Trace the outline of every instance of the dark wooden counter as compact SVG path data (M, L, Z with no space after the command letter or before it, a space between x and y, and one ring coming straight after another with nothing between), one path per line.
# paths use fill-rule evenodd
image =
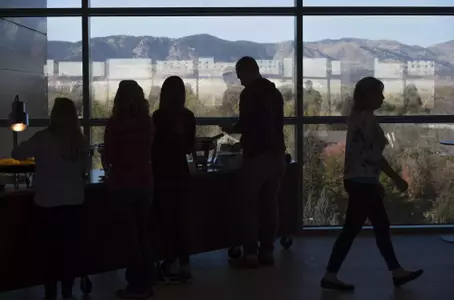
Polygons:
M0 283L0 292L44 283L42 271L45 267L43 262L40 258L46 249L46 245L37 240L34 222L35 207L33 203L33 190L6 192L0 195L0 268L1 272ZM238 198L231 196L235 186L236 172L221 172L197 175L193 177L189 195L191 204L188 213L190 221L191 252L195 254L229 247L236 244L237 240L232 232ZM124 225L111 219L112 210L104 184L91 184L86 186L86 200L84 204L81 229L82 241L80 247L81 259L79 275L93 274L117 269L125 267L125 255L128 246L123 237L127 232ZM280 235L294 234L298 230L298 207L297 188L299 168L297 164L289 164L284 178L280 194ZM159 248L159 241L156 241L159 258L172 257L172 253L163 253Z

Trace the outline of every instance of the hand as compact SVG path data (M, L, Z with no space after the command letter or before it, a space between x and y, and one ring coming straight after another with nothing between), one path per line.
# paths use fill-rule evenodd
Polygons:
M395 185L398 190L403 193L404 192L406 192L408 188L408 184L405 180L400 177L399 177L395 179L394 182Z
M221 125L220 127L222 131L228 134L231 134L233 131L233 126L229 125Z

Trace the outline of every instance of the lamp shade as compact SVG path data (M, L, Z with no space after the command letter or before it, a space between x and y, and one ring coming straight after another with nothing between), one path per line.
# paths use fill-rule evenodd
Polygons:
M17 94L12 104L12 110L9 116L9 119L10 129L16 132L24 131L27 128L29 124L29 120L28 115L26 111L26 108L25 103L21 102L18 95Z

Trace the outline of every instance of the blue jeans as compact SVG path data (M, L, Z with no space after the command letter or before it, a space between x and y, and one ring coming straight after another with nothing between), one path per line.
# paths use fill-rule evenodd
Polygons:
M153 193L153 188L128 188L126 189L119 189L112 191L113 199L117 207L121 212L125 222L124 223L128 228L128 235L127 239L130 244L130 248L128 260L128 265L126 271L126 280L128 284L127 288L129 292L138 293L144 293L149 292L152 284L153 272L153 262L154 262L150 228L151 208Z

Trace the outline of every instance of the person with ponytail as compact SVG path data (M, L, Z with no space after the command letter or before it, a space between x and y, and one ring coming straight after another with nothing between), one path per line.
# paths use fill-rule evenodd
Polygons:
M155 211L157 216L157 225L162 229L157 232L167 235L158 239L166 242L168 235L176 239L176 244L169 243L161 244L162 248L175 253L175 247L178 257L164 262L160 271L160 280L172 283L188 283L192 278L190 267L188 222L187 224L188 191L190 175L186 155L191 154L195 144L196 121L193 113L185 107L186 89L183 80L177 76L170 76L164 82L161 90L159 108L153 115L153 120L156 130L156 136L152 151L153 163L153 170L156 180L156 194Z
M353 106L347 121L347 131L344 170L344 187L349 197L349 201L343 228L334 245L332 251L325 274L321 281L321 287L326 289L341 290L354 290L354 285L345 283L338 279L337 274L351 247L354 240L362 228L367 218L372 224L378 248L392 275L393 284L398 287L416 279L423 274L423 270L411 271L402 268L396 256L391 239L389 219L384 204L385 190L380 181L380 176L382 172L389 177L400 192L405 192L408 188L407 182L392 168L383 154L388 141L373 112L382 106L384 99L383 93L384 83L373 77L366 77L357 82L353 95Z

